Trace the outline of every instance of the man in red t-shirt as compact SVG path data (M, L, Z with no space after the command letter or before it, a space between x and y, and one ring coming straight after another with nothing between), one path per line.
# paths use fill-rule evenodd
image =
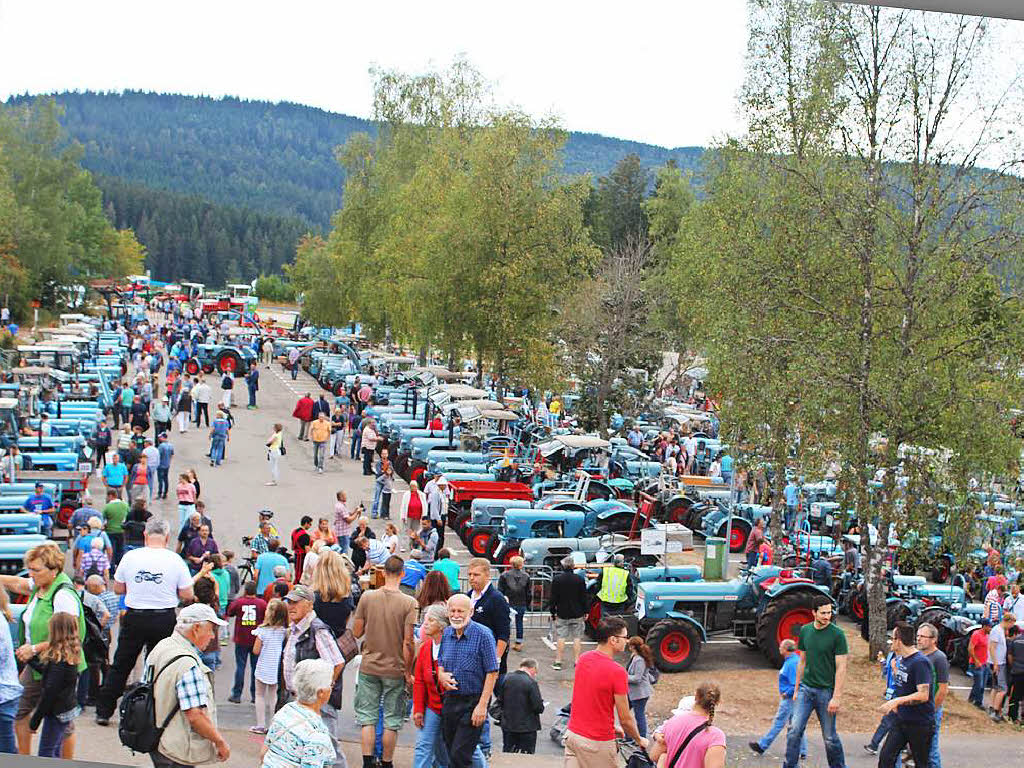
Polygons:
M748 567L755 567L758 563L760 545L765 541L764 528L765 530L765 518L761 517L757 521L750 533L744 550Z
M255 671L257 656L253 651L255 639L252 633L264 620L267 602L256 595L256 581L250 581L244 585L244 594L230 603L227 608L226 617L236 617L233 638L235 645L236 667L233 686L229 701L233 703L240 703L243 690L246 664L250 663L251 669L250 694L251 701L255 702Z
M628 701L628 677L625 669L614 660L615 654L624 650L629 636L623 619L613 616L602 619L597 628L598 645L596 650L581 654L575 668L571 712L566 734L564 768L617 768L619 764L615 739L618 731L624 733L645 748L649 742L638 733L635 719ZM617 713L621 729L614 724Z
M973 676L972 688L968 698L970 702L980 709L984 709L983 697L987 685L988 671L988 653L990 622L983 618L980 622L980 627L971 634L968 648L969 668Z

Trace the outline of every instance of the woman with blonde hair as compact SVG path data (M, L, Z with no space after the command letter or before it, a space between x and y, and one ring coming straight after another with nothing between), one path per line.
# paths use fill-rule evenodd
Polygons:
M323 550L326 548L325 541L317 539L313 541L303 560L303 568L299 583L308 586L312 584L314 574Z
M30 578L0 574L0 585L15 595L28 595L28 602L17 624L17 644L15 654L18 660L27 665L30 660L46 651L49 646L49 620L53 614L65 613L77 619L80 642L85 637L84 613L81 608L81 600L69 576L64 572L65 556L56 543L47 541L32 548L24 555L24 562ZM15 728L20 754L30 754L32 734L29 726L29 717L39 702L42 692L41 673L26 665L19 679L25 690L20 700L15 720ZM78 664L79 673L87 667L83 657ZM65 743L71 741L72 731L64 734ZM64 756L70 760L71 745L69 744Z
M330 549L322 550L313 576L312 585L315 594L314 609L317 617L329 626L337 637L345 631L349 617L354 608L351 593L351 576L340 554Z
M694 704L690 710L674 710L674 716L664 723L656 732L649 753L652 760L661 768L674 760L676 768L724 768L726 755L726 736L720 729L712 725L716 707L720 703L721 693L718 685L705 681L696 689Z

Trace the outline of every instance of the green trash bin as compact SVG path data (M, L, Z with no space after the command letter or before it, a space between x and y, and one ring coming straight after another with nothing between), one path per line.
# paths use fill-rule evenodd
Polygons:
M706 540L706 547L704 563L704 580L723 580L727 561L728 553L726 543L726 539L722 537L708 537Z

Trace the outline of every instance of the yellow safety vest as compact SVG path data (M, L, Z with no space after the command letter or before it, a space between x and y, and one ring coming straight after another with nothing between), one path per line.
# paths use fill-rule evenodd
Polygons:
M601 589L598 594L598 599L602 602L613 604L625 602L627 598L628 580L628 572L624 569L616 567L611 567L604 570Z

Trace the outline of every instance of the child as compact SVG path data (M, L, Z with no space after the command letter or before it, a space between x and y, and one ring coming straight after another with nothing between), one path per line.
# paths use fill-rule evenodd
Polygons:
M388 522L385 527L385 532L381 539L381 543L385 545L390 551L392 555L397 554L398 540L398 531L394 523Z
M49 647L29 663L43 675L40 683L42 690L38 704L29 721L29 728L34 733L42 726L38 755L42 757L60 757L61 749L68 723L74 720L81 712L76 699L78 680L78 666L82 656L77 617L64 613L55 613L49 621Z
M217 584L217 590L219 605L218 615L224 617L229 602L230 592L230 577L227 571L224 567L224 559L222 555L218 553L210 554L210 559L213 565L210 575ZM221 645L227 645L228 634L227 623L220 628L221 640Z
M273 599L268 603L263 623L252 632L255 637L253 652L258 656L255 673L256 681L256 716L257 724L249 729L253 733L266 735L267 710L273 711L276 704L279 672L283 648L288 628L288 618L287 607L282 599Z
M109 560L103 548L104 544L103 539L99 536L92 536L90 544L90 548L82 558L80 564L81 576L86 577L93 575L98 575L102 577L105 582L109 580L109 569L110 565Z

